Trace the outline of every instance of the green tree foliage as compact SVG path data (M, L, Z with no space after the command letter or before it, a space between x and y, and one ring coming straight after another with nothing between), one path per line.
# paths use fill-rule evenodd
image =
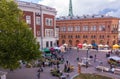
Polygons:
M40 57L40 53L38 44L37 43L35 38L34 37L32 32L27 25L22 19L23 15L22 17L22 11L19 9L18 8L17 4L13 1L4 0L0 0L0 66L4 68L11 69L15 69L19 67L19 60L23 60L29 62L32 60L34 60Z

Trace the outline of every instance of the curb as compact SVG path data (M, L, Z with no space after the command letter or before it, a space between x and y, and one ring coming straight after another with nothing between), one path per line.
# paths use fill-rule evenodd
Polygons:
M73 76L69 79L72 79L78 75L80 74L77 74Z

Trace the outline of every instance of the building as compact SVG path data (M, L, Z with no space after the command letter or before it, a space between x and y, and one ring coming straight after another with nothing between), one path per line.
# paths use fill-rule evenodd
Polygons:
M83 43L92 44L94 43L101 44L105 45L106 44L110 46L112 46L114 44L118 43L118 32L119 22L119 18L113 17L112 16L98 15L94 16L96 15L91 16L87 15L85 17L85 15L80 17L78 16L74 16L70 17L72 16L61 17L57 18L56 25L58 28L59 26L59 45L61 45L65 43L66 43L73 46L77 46L78 43L82 43L83 45Z
M56 43L56 38L57 40L56 35L56 30L55 32L56 28L56 17L55 19L56 13L56 9L46 6L34 3L21 1L16 1L18 5L18 7L22 10L24 15L23 18L30 27L30 28L33 32L34 36L37 40L37 41L40 45L41 49L48 47L53 47Z
M66 16L58 17L56 22L56 26L59 27L59 45L61 45L65 43L70 44L68 45L76 46L80 43L95 44L100 44L112 46L113 44L118 43L118 34L119 22L119 18L114 17L110 16L100 15L95 15L89 16L91 15L75 16L73 15L72 2L72 0L69 0L69 12L68 16Z

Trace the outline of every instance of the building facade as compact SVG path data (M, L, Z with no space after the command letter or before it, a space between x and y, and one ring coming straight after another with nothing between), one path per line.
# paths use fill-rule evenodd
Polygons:
M66 43L73 46L77 46L78 43L82 43L93 44L93 43L106 45L106 44L110 46L112 46L114 44L118 43L118 32L119 22L119 18L114 17L110 16L101 15L91 16L87 15L85 16L80 16L82 17L77 16L71 17L70 16L66 17L61 17L57 18L56 25L58 28L59 26L59 45L61 45L65 43Z
M42 5L29 2L20 1L16 1L18 5L18 7L22 10L24 15L23 18L30 27L30 28L33 32L34 36L39 44L40 44L41 49L48 47L53 47L56 43L56 30L55 32L56 28L55 30L56 26L56 17L55 19L56 13L56 9L46 6Z

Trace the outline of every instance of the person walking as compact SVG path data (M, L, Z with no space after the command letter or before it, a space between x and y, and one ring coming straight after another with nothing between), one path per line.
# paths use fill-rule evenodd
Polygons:
M94 62L96 62L96 58L97 58L95 53L94 58Z
M37 73L37 78L40 79L40 72Z

